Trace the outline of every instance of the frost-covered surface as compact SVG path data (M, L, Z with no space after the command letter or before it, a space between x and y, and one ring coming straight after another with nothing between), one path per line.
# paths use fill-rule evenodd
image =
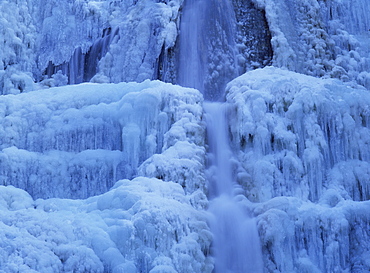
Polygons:
M104 0L98 1L62 0L5 0L0 2L0 61L0 92L4 94L15 93L40 88L33 83L41 81L43 86L53 86L86 81L102 82L141 81L147 79L159 79L172 82L177 82L178 70L181 54L177 56L179 30L184 8L184 0L163 1L151 0L126 1ZM226 64L238 63L241 72L265 65L270 62L271 56L273 65L290 69L297 72L320 77L333 77L348 81L355 81L366 87L370 86L369 68L370 64L369 50L370 4L365 0L306 0L302 1L288 0L281 1L265 0L232 0L236 12L238 31L234 25L232 12L226 15L227 8L217 16L228 19L219 21L213 17L207 17L207 22L217 22L217 26L206 23L203 28L208 30L204 36L210 36L217 45L210 43L209 47L214 51L207 61L212 71L207 72L208 81L216 86L218 74L229 77L235 74L235 70L223 72L219 69ZM231 52L239 51L234 60L227 58L215 49L220 44ZM233 30L231 35L225 39L212 33L212 28L217 29L216 33L223 33L228 28ZM58 70L69 79L57 74ZM219 13L216 8L212 15ZM46 74L49 78L43 79Z
M265 11L272 38L271 42L273 50L273 64L280 67L284 67L297 72L320 77L334 77L346 81L353 80L365 86L370 87L369 75L370 59L368 46L370 37L370 2L366 0L335 0L331 1L319 0L306 0L302 1L288 0L281 1L265 0L253 0L257 6Z
M229 83L227 90L227 100L232 106L230 117L230 128L233 146L240 164L235 164L238 181L242 186L248 199L259 203L252 206L258 222L264 254L265 267L268 272L367 272L370 268L369 248L370 242L370 202L370 167L369 160L370 153L369 140L370 96L369 91L361 87L353 88L337 80L329 79L319 79L272 67L249 72Z
M134 177L141 163L148 159L140 171L147 176L180 182L190 194L198 189L205 190L205 180L203 175L204 147L204 126L201 121L202 111L201 105L202 95L194 89L186 89L159 82L146 81L140 84L134 83L108 84L87 84L54 88L15 95L0 96L1 111L0 134L1 184L6 185L10 184L26 190L34 197L53 197L84 198L107 191L118 179ZM182 167L184 172L176 172L182 179L173 176L173 170ZM171 156L178 161L177 166L169 164ZM165 157L159 161L155 159Z
M213 267L209 252L212 236L206 223L207 217L205 209L208 203L205 193L207 188L204 176L204 124L202 120L202 96L197 90L184 88L156 81L145 81L141 83L97 84L85 84L53 88L15 95L1 96L1 120L0 124L1 144L1 183L9 186L0 186L0 247L0 272L211 272ZM139 173L148 177L137 177L132 180L117 180L135 175ZM84 198L94 196L86 199L74 200L60 198ZM16 189L13 185L26 190Z
M212 237L205 222L206 218L205 212L196 210L191 205L180 184L153 179L138 177L131 181L123 180L116 183L113 189L104 194L83 200L53 199L38 199L34 201L28 193L10 186L0 186L0 247L0 272L133 272L212 272L212 260L205 255L209 250Z
M83 74L100 73L92 81L100 82L141 81L147 79L158 79L164 64L159 61L161 53L163 59L170 48L174 46L177 35L178 13L182 0L163 2L142 0L136 1L91 1L69 0L62 1L52 0L5 0L0 2L0 94L16 93L37 88L32 82L43 80L43 73L52 76L59 68L72 84L83 81ZM57 76L44 81L42 85L51 86L65 84L65 80L61 79ZM107 31L111 31L116 35L109 41L101 41ZM97 61L91 59L99 59L103 57L98 69L84 66L85 64L97 66Z
M211 272L213 262L208 258L211 239L203 210L209 205L206 198L204 125L202 121L201 96L197 91L154 82L109 84L87 84L26 93L32 90L86 81L102 83L154 79L176 82L181 51L177 46L181 19L185 19L183 0L100 0L2 0L0 4L0 94L11 94L0 97L0 182L5 185L11 184L27 190L16 189L11 186L0 186L0 272L71 272ZM229 79L235 70L223 77L221 72L224 65L238 64L241 72L263 66L269 63L301 74L271 68L250 72L229 84L227 98L234 111L230 116L230 131L237 160L231 161L241 188L234 191L244 194L236 197L257 219L263 249L265 272L370 272L370 260L369 117L370 98L367 90L356 87L356 82L370 88L369 57L370 2L366 0L280 0L233 0L238 28L234 29L234 15L219 6L207 17L199 12L198 19L208 18L204 24L212 41L208 46L212 54L206 64L213 86L221 86L217 79ZM352 88L336 80L323 80L319 77L351 81ZM119 182L110 190L117 180L138 176L147 176ZM223 4L227 2L207 0L207 4ZM85 198L81 200L61 199L48 197ZM199 26L201 22L193 21L191 26ZM231 58L222 58L232 51Z

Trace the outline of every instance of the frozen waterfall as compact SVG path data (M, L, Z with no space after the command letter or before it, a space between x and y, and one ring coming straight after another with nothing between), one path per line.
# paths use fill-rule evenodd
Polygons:
M108 51L109 47L112 42L116 42L119 38L119 29L115 28L112 32L112 28L108 28L103 31L102 37L96 40L86 52L82 51L81 47L76 48L73 53L69 61L63 63L58 65L53 64L50 60L48 65L44 72L44 73L47 78L51 78L58 73L65 75L68 79L68 84L77 84L90 81L94 77L97 72L99 60L104 56L105 56Z
M264 271L270 273L357 273L370 271L370 0L98 0L0 0L0 272L140 272L219 273Z
M210 189L213 199L211 200L209 210L212 214L210 225L214 235L213 248L214 254L216 258L215 265L215 273L222 273L230 272L238 273L263 273L263 267L262 256L258 233L256 226L255 220L248 215L244 207L236 201L233 193L237 185L234 183L232 175L231 158L232 154L229 145L229 140L227 126L227 104L213 103L205 103L204 106L206 114L208 133L208 142L211 155L209 154L211 166L209 171Z
M222 273L230 272L241 273L263 272L263 266L261 249L255 221L248 215L243 207L234 200L233 192L234 186L230 161L232 154L229 148L229 141L226 112L227 104L212 102L204 102L207 126L210 164L209 176L211 199L209 211L213 214L210 220L211 229L214 235L213 248L213 254L216 258L215 265L215 272ZM182 19L180 37L180 57L178 81L182 85L199 89L207 100L222 100L225 84L237 75L237 67L235 61L235 18L233 7L230 0L216 1L188 0L185 4Z
M226 83L237 76L236 53L235 39L236 25L234 10L231 1L222 1L186 0L184 6L180 27L179 44L180 52L178 70L178 83L184 86L196 88L202 92L206 100L211 100L213 101L222 99Z

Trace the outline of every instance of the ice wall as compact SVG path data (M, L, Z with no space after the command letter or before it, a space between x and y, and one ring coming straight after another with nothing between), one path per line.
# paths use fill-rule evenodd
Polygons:
M369 154L369 116L370 95L366 89L359 87L355 88L333 79L320 79L272 67L249 72L229 83L227 89L227 100L234 109L230 115L230 130L235 152L240 163L234 165L234 170L247 198L257 204L252 205L246 201L258 217L259 229L264 251L264 263L268 272L363 272L370 270L369 264L370 218L367 212L370 207Z
M184 157L170 153L177 149L181 155L185 149L189 157L193 159L188 170L177 174L185 176L181 183L190 194L200 188L205 189L204 179L201 174L204 159L202 114L201 105L202 97L196 90L179 88L168 84L147 81L140 84L133 83L109 84L88 84L56 88L0 97L1 103L0 143L1 151L1 164L0 168L1 184L16 186L26 190L34 197L44 197L84 198L107 191L120 178L130 178L137 174L139 165L155 154L160 158L162 152L169 156L161 163L166 164L169 157L179 157L179 167ZM157 171L159 163L148 164L146 173L162 178L169 176L173 169ZM190 167L198 165L197 169Z
M286 68L301 73L318 77L333 78L338 78L344 81L355 81L369 88L369 78L368 74L370 59L368 46L364 46L369 43L370 4L367 0L341 1L307 0L303 1L286 0L282 1L262 0L254 0L255 5L265 11L272 39L271 40L273 55L273 65Z
M92 78L96 82L142 81L146 79L165 79L173 82L174 73L168 64L177 36L178 11L182 2L181 0L167 2L147 1L142 0L136 1L74 1L70 0L60 1L28 0L5 0L0 3L0 17L2 21L1 36L2 42L0 48L1 53L0 80L0 93L5 94L37 89L33 82L41 82L44 87L77 83L88 81ZM60 70L63 77L56 74ZM98 76L93 78L98 72Z

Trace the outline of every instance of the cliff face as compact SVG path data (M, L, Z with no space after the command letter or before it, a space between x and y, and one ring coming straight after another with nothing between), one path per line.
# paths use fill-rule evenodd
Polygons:
M38 88L31 83L43 81L43 86L89 81L102 82L141 81L145 79L158 79L174 83L181 82L181 40L179 35L185 7L183 1L98 1L40 1L30 0L12 1L8 0L1 3L2 28L1 61L1 93L21 92ZM369 51L366 46L369 40L370 19L367 13L370 4L365 1L290 1L234 0L226 5L233 5L235 11L226 15L228 8L214 9L211 1L206 8L202 25L202 39L215 41L203 52L214 52L203 57L207 63L208 89L222 89L212 77L212 71L231 79L247 71L267 65L283 67L296 72L319 77L332 77L347 81L354 81L366 87L369 85ZM221 45L230 51L225 56L215 49ZM220 66L232 66L224 69L220 70ZM218 21L211 24L210 19ZM61 73L53 77L60 69Z
M1 106L0 178L3 185L11 184L26 190L35 198L57 198L36 201L23 191L9 186L0 188L4 245L11 245L0 260L5 261L8 271L41 270L43 265L51 271L70 271L78 265L73 256L85 259L86 270L99 272L116 270L154 272L189 271L182 259L191 260L191 272L212 272L211 237L207 223L206 141L201 94L196 90L148 80L160 80L199 89L207 100L225 98L229 106L228 129L233 152L232 173L239 186L235 198L249 214L256 217L263 253L265 272L364 272L370 270L369 163L370 48L370 2L365 0L304 0L162 1L152 0L108 1L5 0L0 2L0 80ZM95 228L90 229L71 212L76 212ZM110 190L116 181L138 175L148 177L121 181ZM193 5L197 7L190 19L185 11ZM32 251L14 252L25 248L30 242L35 246ZM72 225L64 230L60 219ZM42 243L53 232L51 243ZM41 259L41 253L48 253L47 261ZM59 198L88 198L74 201ZM87 81L98 83L72 86ZM175 236L167 240L164 235L170 233ZM33 228L35 222L44 224ZM106 238L108 243L99 247ZM94 240L95 231L100 237Z

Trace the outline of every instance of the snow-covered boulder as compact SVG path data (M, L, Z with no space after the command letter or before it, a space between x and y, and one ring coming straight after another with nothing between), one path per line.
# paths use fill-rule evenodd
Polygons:
M1 209L0 232L0 259L1 263L0 272L134 272L212 272L212 260L208 255L212 237L206 222L207 216L205 211L194 209L179 183L166 182L153 178L138 177L133 180L123 180L116 183L113 189L104 194L83 200L57 199L38 199L34 201L28 193L10 186L0 186L0 205Z

